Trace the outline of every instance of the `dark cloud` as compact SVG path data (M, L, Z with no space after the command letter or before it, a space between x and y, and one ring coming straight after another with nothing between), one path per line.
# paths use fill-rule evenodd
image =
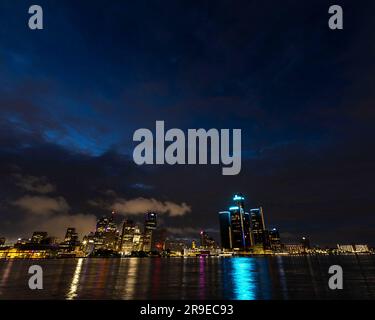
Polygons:
M49 215L55 212L66 212L69 210L69 206L64 198L60 197L55 198L44 196L24 196L21 198L16 200L12 204L19 207L24 210L33 214L38 215L44 216L45 215Z
M47 194L55 191L55 186L49 183L46 177L36 177L28 175L24 176L20 174L15 174L14 176L17 180L16 184L21 188L27 191L43 194Z
M146 212L156 212L160 214L168 214L173 217L176 216L182 216L191 211L191 207L185 203L180 204L169 201L162 202L157 200L153 198L149 198L138 197L140 198L125 200L127 199L116 199L116 200L112 207L115 211L125 215L136 215L143 214Z

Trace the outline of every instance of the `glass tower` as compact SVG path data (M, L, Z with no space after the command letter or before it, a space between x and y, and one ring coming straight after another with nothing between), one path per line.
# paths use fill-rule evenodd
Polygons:
M262 207L258 207L260 208L250 209L251 231L252 245L264 245L265 243L265 225L263 211Z
M153 246L153 231L156 229L157 225L157 214L155 213L147 213L146 215L145 213L144 228L143 251L151 251Z
M237 194L233 197L234 205L229 208L229 211L223 211L219 213L220 226L221 232L221 240L223 248L227 248L240 250L244 250L248 249L251 245L250 228L250 215L245 212L245 208L244 204L245 198L241 194Z

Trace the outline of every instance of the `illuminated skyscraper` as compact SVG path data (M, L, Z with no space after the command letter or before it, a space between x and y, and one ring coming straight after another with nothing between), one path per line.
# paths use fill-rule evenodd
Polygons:
M95 249L109 249L114 250L117 246L118 232L117 227L114 221L115 216L115 212L112 212L111 216L103 216L102 218L98 219L94 239L95 245Z
M73 251L78 244L79 246L78 234L75 228L67 228L66 234L64 240L64 241L61 245L60 243L60 248L63 249L70 251Z
M134 224L134 222L130 220L125 220L123 224L122 232L118 246L118 251L123 255L130 255L134 252L143 250L143 236L140 229L138 225Z
M279 232L276 228L274 228L270 231L269 232L269 237L270 249L274 251L281 251L281 244Z
M265 225L263 211L262 207L258 207L260 208L251 209L250 211L251 229L251 241L253 246L265 245Z
M221 234L222 247L230 249L245 250L251 247L250 228L250 215L245 212L245 208L244 204L245 198L241 194L237 194L233 197L234 205L229 208L229 212L225 211L220 212L219 215Z
M64 240L64 242L69 243L76 244L78 241L78 233L77 233L75 228L67 228L66 234Z
M219 212L220 231L221 239L221 247L224 249L231 249L232 247L231 232L231 225L230 212L228 211L223 211Z
M215 240L207 234L208 233L202 230L200 233L200 247L203 248L207 248L205 249L212 248L217 248Z
M33 234L31 239L31 243L35 244L39 244L44 240L47 238L48 234L47 232L39 231L35 231Z
M153 248L153 231L156 229L157 225L157 214L155 213L147 213L146 215L145 213L144 228L143 247L143 251L151 251Z
M122 231L119 243L118 249L122 254L127 255L131 255L132 251L136 251L135 249L134 240L136 233L140 234L139 230L136 226L132 220L130 220L126 219L123 224Z

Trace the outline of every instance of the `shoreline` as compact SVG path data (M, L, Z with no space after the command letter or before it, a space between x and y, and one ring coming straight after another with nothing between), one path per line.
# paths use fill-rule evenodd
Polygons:
M48 260L81 259L171 259L183 259L190 258L188 259L207 258L225 258L223 259L232 258L249 258L272 257L295 257L318 256L370 256L375 255L375 253L345 253L335 254L329 253L325 254L319 253L308 253L304 254L248 254L228 256L229 255L222 256L218 255L208 256L210 255L196 256L146 256L142 257L132 256L110 257L66 257L47 257L39 258L37 257L33 258L29 257L25 258L21 257L6 257L8 258L1 257L0 261L7 260Z

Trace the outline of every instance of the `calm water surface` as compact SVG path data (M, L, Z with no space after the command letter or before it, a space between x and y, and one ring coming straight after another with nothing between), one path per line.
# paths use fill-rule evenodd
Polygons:
M236 299L240 300L271 299L375 299L375 256L364 255L362 256L298 256L235 258L144 258L102 259L22 260L0 260L0 299ZM328 287L328 267L334 264L341 265L344 271L344 289L332 291ZM34 264L42 266L44 273L44 290L29 290L28 285L28 267Z

